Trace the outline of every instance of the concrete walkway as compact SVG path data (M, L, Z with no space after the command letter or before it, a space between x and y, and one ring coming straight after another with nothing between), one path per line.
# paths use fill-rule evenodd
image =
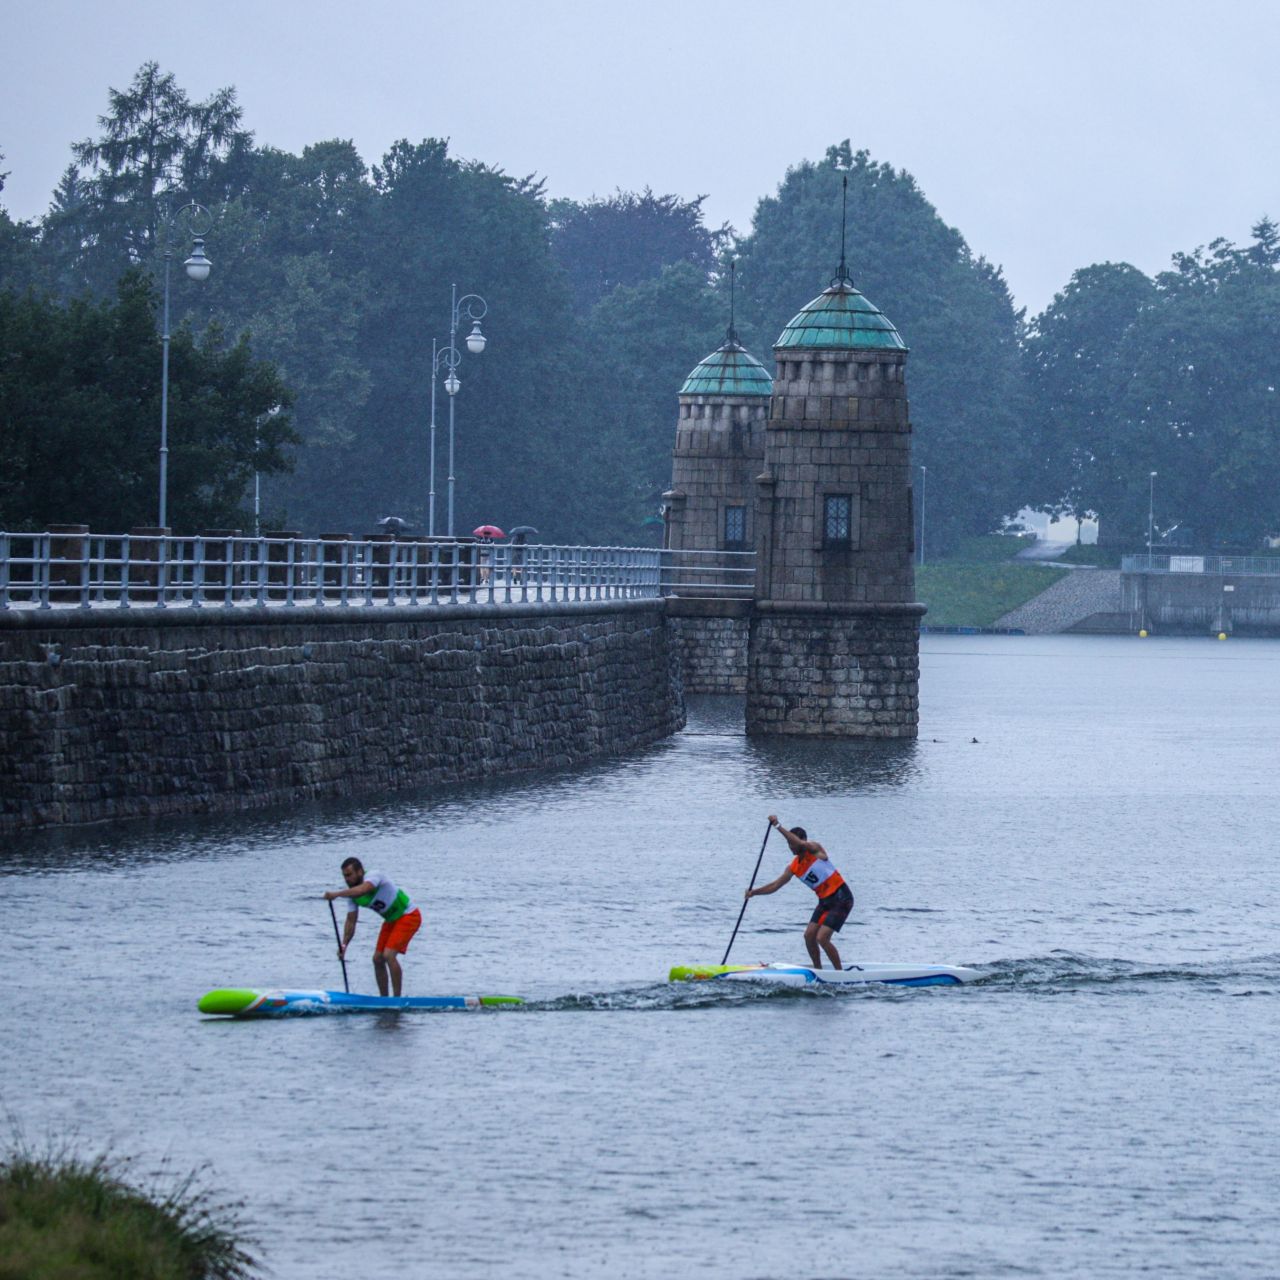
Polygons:
M1061 578L1040 594L999 618L994 625L999 628L1019 629L1029 634L1053 634L1071 630L1125 631L1121 614L1120 571L1082 567ZM1096 615L1109 615L1105 618L1097 618L1093 625L1088 624Z

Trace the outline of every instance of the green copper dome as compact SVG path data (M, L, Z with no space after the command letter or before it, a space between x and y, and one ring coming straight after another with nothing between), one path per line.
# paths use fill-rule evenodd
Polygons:
M772 392L772 378L762 365L732 337L700 362L691 372L680 389L679 395L750 396L770 396Z
M907 349L893 324L863 295L846 280L838 277L832 285L803 309L789 322L776 342L775 348L873 349Z

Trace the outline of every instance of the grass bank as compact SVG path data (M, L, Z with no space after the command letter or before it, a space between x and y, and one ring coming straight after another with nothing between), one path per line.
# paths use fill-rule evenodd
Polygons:
M916 568L916 595L930 609L923 622L926 627L956 626L989 627L1009 611L1042 592L1070 570L1014 560L1029 541L1009 534L967 539L953 555Z
M246 1280L259 1274L239 1235L235 1208L214 1202L189 1176L169 1188L138 1189L125 1179L126 1162L102 1157L86 1160L63 1154L38 1156L21 1149L0 1161L0 1280Z

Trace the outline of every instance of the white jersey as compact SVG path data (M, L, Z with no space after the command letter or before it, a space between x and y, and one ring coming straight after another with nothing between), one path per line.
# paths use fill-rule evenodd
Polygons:
M349 915L356 912L361 905L373 910L385 920L394 921L414 908L409 896L382 873L368 870L365 874L365 881L373 885L372 891L347 899Z

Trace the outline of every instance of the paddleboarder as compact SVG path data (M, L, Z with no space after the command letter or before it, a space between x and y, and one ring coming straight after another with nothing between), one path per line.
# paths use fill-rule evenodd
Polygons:
M822 844L809 839L803 826L787 829L781 825L776 815L770 815L768 821L786 840L793 857L786 870L771 883L745 891L746 898L774 893L794 877L814 891L819 899L804 933L807 950L815 968L822 968L821 951L825 951L834 969L842 969L842 963L832 938L843 926L854 904L853 894L841 874L830 861Z
M343 958L355 932L360 906L376 911L383 921L373 956L376 981L381 995L401 996L403 975L399 957L404 954L422 922L421 914L406 893L379 871L366 872L358 857L349 857L340 865L347 889L325 891L324 900L346 899L348 904L342 940L338 948L339 959Z

